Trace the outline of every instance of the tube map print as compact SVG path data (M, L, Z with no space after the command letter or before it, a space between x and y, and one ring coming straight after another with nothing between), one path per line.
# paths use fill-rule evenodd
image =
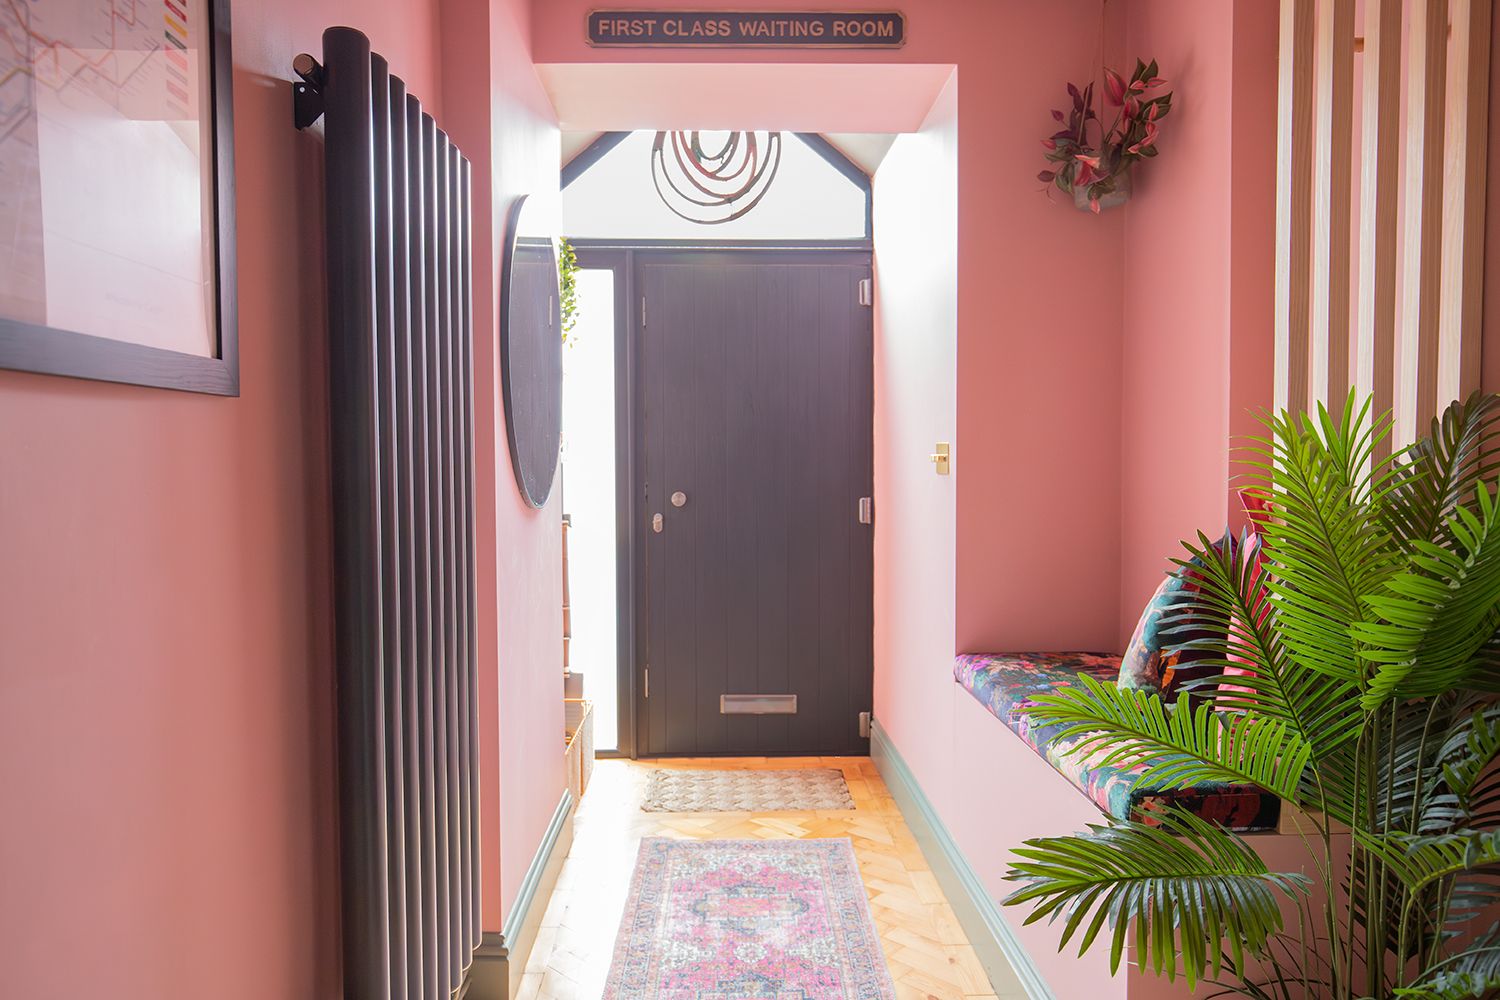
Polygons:
M216 350L213 209L212 149L207 0L0 0L0 318L211 358Z

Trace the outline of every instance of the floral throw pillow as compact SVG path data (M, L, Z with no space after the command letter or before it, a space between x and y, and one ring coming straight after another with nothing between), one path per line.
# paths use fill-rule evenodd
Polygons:
M1210 666L1200 665L1211 658L1211 653L1174 648L1187 641L1206 637L1225 630L1227 623L1204 616L1195 621L1168 620L1168 615L1189 595L1197 591L1200 585L1195 581L1194 566L1202 566L1195 558L1185 568L1163 580L1144 608L1122 658L1118 682L1120 689L1159 692L1165 700L1174 700L1187 683L1216 673ZM1234 543L1227 532L1215 545L1220 547Z

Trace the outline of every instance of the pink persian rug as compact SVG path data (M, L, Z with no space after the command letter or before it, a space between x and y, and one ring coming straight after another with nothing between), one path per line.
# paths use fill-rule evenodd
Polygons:
M869 912L866 896L849 840L691 841L652 838L643 840L603 1000L894 1000L894 990Z

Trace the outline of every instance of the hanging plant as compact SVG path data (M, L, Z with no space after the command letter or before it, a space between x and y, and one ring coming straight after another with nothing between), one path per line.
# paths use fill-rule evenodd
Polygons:
M560 238L558 252L561 325L562 338L565 344L570 344L570 335L577 322L578 316L578 306L576 277L579 267L575 250L566 238Z
M1052 110L1052 116L1063 128L1042 141L1047 159L1058 166L1039 172L1038 179L1072 196L1077 206L1095 212L1124 203L1130 195L1131 171L1137 162L1156 156L1160 121L1170 112L1172 92L1150 97L1150 92L1165 84L1154 59L1148 63L1139 60L1129 80L1105 68L1105 93L1110 105L1118 109L1112 124L1106 130L1094 107L1094 83L1081 89L1071 83L1066 86L1073 103L1070 111Z

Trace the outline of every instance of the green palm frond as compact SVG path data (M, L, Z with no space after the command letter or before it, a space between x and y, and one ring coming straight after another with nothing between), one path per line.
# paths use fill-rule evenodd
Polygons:
M1167 813L1159 827L1134 822L1092 827L1076 836L1033 839L1020 848L1007 878L1024 884L1004 900L1005 905L1035 904L1026 922L1063 920L1061 950L1082 927L1079 954L1087 950L1106 924L1112 929L1111 970L1118 970L1130 927L1134 924L1137 963L1175 979L1179 964L1190 986L1220 968L1220 942L1227 944L1235 967L1243 966L1244 953L1262 954L1270 937L1282 929L1281 899L1305 894L1309 883L1299 874L1272 873L1245 840L1187 813Z
M1078 685L1038 697L1024 710L1042 725L1061 724L1059 740L1078 739L1066 753L1096 765L1146 765L1141 782L1168 789L1213 782L1254 784L1296 801L1312 747L1285 721L1243 713L1219 712L1208 702L1195 703L1187 695L1170 711L1155 692L1124 690L1081 674Z
M1440 751L1442 772L1447 791L1455 797L1458 806L1464 809L1472 808L1475 794L1487 773L1493 771L1491 766L1500 754L1500 705L1489 704L1465 717L1449 729L1449 734Z
M1500 471L1500 397L1478 392L1461 403L1456 403L1432 421L1430 435L1411 446L1402 457L1404 461L1395 476L1395 487L1385 508L1388 525L1404 542L1429 541L1439 537L1456 507L1470 500L1474 483L1492 481Z
M1188 558L1176 560L1179 574L1191 573L1198 587L1182 590L1164 615L1163 626L1171 636L1190 636L1174 648L1203 658L1198 663L1206 669L1238 667L1246 670L1229 679L1233 687L1223 687L1224 676L1209 678L1205 685L1218 688L1215 698L1217 707L1287 722L1311 747L1314 760L1329 760L1359 736L1364 720L1357 701L1358 689L1350 680L1309 669L1291 657L1281 638L1278 618L1260 614L1253 593L1253 566L1245 558L1243 545L1218 546L1200 532L1197 545L1185 542ZM1199 622L1209 616L1234 623L1221 634L1201 635Z
M1475 941L1462 951L1436 964L1413 986L1395 990L1395 996L1404 1000L1485 1000L1494 996L1500 989L1500 929L1494 929Z
M1269 485L1275 519L1263 527L1271 570L1267 584L1278 616L1277 629L1284 644L1301 665L1351 683L1362 683L1368 670L1350 626L1367 616L1365 602L1399 566L1400 548L1378 517L1370 517L1370 506L1378 491L1372 458L1373 443L1382 435L1359 431L1352 402L1338 422L1320 407L1317 421L1283 415L1270 421L1272 433L1264 465L1271 478Z
M1383 860L1405 885L1409 894L1415 894L1435 883L1483 867L1500 865L1500 830L1484 830L1464 829L1445 834L1429 836L1377 835L1355 830L1355 839L1366 849Z
M1364 707L1372 709L1391 697L1431 697L1462 686L1476 667L1476 658L1500 626L1500 517L1495 493L1480 483L1475 492L1477 512L1460 505L1447 523L1453 538L1452 549L1429 542L1416 542L1409 568L1385 580L1383 593L1366 596L1365 602L1380 620L1356 623L1351 631L1365 646L1363 656L1378 667L1363 698Z

